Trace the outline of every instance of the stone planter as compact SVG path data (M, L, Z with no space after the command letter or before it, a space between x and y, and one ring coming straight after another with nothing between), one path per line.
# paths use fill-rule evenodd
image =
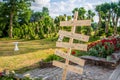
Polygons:
M41 61L39 62L40 68L47 68L54 67L52 64L52 60L51 62L47 62Z
M41 61L39 62L40 68L45 68L56 67L52 65L52 60L51 62L47 62ZM69 64L72 65L78 65L70 61ZM65 63L65 60L60 60L62 61L58 61L64 63Z
M112 59L111 56L106 57L108 58L103 58L92 56L82 56L81 58L85 60L86 60L86 64L90 64L98 66L101 66L106 68L115 69L118 64L119 66L120 58L118 59Z
M106 60L109 61L111 60L111 56L107 56Z

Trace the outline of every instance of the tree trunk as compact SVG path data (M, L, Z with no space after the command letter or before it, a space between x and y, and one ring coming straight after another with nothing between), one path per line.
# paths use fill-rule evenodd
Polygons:
M97 35L99 30L101 26L101 15L99 11L98 16L99 14L99 20L98 25L95 31L95 37Z
M108 33L108 30L109 26L107 21L105 21L105 33Z
M9 33L9 37L12 38L12 34L13 24L13 15L14 15L11 11L10 16L10 28Z
M118 34L117 33L117 27L118 26L114 25L114 35Z
M118 34L117 33L117 26L119 17L117 15L116 20L116 22L114 22L114 35Z
M106 28L105 31L107 34L109 30L110 18L111 14L109 10L108 18L108 22L106 19L105 24Z

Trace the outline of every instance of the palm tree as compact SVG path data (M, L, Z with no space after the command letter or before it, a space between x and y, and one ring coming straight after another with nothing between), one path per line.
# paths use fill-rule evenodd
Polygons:
M97 34L98 30L101 26L101 15L102 17L101 9L101 5L97 5L95 9L97 11L99 18L98 26L97 27L95 31L95 34Z
M84 7L79 7L81 8L76 8L72 11L73 15L75 11L78 11L78 19L80 20L84 20L85 19L85 15L86 11Z
M105 32L108 33L109 26L110 22L111 14L111 5L109 3L105 3L101 5L101 10L103 14L102 13L102 17L105 21Z
M93 10L88 10L87 19L91 19L93 22L93 18L95 15L95 13L91 11Z
M112 21L114 28L114 35L118 34L117 33L117 27L118 21L120 17L120 5L119 7L120 2L118 3L111 3L112 12L111 10L112 17Z

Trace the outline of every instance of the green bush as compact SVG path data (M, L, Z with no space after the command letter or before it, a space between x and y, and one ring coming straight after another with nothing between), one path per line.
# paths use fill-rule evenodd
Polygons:
M49 55L46 59L42 60L45 62L50 62L54 60L61 61L59 60L63 60L64 59L54 54L51 54L53 55Z
M101 57L105 58L113 53L114 49L114 46L108 42L105 42L103 46L102 42L100 42L98 43L88 50L88 54L92 56Z

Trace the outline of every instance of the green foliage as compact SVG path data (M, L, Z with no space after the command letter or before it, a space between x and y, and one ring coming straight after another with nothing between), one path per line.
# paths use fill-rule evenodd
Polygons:
M0 80L18 80L14 77L16 76L10 75L8 76L4 76L0 77ZM42 80L42 78L40 78L30 79L29 77L25 77L19 80Z
M94 56L98 56L98 51L94 48L89 49L89 53L88 51L89 55Z
M105 42L104 45L100 42L96 44L96 45L89 49L88 54L89 52L89 55L93 56L106 58L108 56L112 54L114 50L114 46L108 42Z
M78 57L81 56L90 55L85 51L83 51L75 50L76 54L74 56Z
M68 22L70 20L72 20L73 16L65 15L67 14L57 16L55 19L51 18L49 15L49 11L47 7L43 7L41 12L35 12L30 9L30 5L33 0L6 0L6 1L4 0L4 2L0 2L0 37L8 37L10 33L8 32L12 30L13 36L15 38L34 39L38 39L49 38L59 36L57 35L58 31L62 28L60 26L60 21L65 21L67 18ZM108 36L112 35L114 29L113 26L117 24L120 16L119 14L120 10L120 1L119 3L115 2L116 3L104 3L96 6L96 11L98 12L99 20L99 24L95 23L92 23L92 27L77 27L76 32L81 34L85 34L91 36L91 35L94 36L94 35L99 36ZM81 8L77 8L73 9L72 13L75 13L73 12L78 11L78 19L80 20L91 19L93 22L93 16L94 18L95 14L93 11L89 10L88 11L83 7L79 7ZM70 31L71 29L71 27L65 27L61 29ZM119 33L119 29L117 26L118 30L118 34ZM115 14L115 18L114 16L113 14ZM11 26L10 24L11 22ZM108 32L107 30L108 28Z
M49 16L49 11L47 7L43 7L42 12L44 17L47 16Z
M4 10L0 13L3 13L1 14L6 16L4 17L5 19L3 20L8 19L9 20L8 27L9 25L8 31L9 37L12 38L13 37L12 33L13 29L13 25L14 21L16 24L18 20L18 22L24 21L22 22L28 22L28 20L29 20L31 15L30 12L30 8L31 2L34 0L3 0L3 5L1 6L5 9L1 9ZM23 17L20 17L21 16Z
M114 29L114 34L118 33L117 32L117 28L116 30L119 21L120 15L120 6L118 2L112 2L110 3L104 3L96 6L96 11L98 12L99 20L99 30L102 26L103 28L101 28L105 31L104 32L100 32L100 33L104 33L105 32L107 36L112 35L108 33L110 33L109 29L110 30L109 26L110 27L114 27L113 31ZM103 26L104 24L104 27ZM110 35L107 35L108 34Z
M99 40L100 40L100 36L90 36L89 41L89 42L93 42Z
M41 12L33 12L31 18L30 22L31 21L32 22L36 22L40 21L43 15L43 13Z
M89 20L94 21L93 18L95 15L94 11L93 13L92 10L88 10L87 15L87 19L91 19Z
M120 35L120 25L117 30L118 30L118 34Z
M46 59L42 60L45 62L50 62L54 60L58 60L59 61L64 59L54 54L51 54L53 55L49 55Z
M79 20L83 20L87 18L85 17L86 11L84 7L79 7L81 8L76 8L71 12L75 13L75 11L78 11L78 18Z
M56 31L56 26L52 25L54 24L52 18L48 16L47 16L42 20L41 20L38 22L33 22L28 24L24 24L20 26L19 24L17 27L13 28L13 37L16 38L33 39L31 40L36 39L40 39L52 37L54 36L54 38L56 34L54 34L57 30Z

